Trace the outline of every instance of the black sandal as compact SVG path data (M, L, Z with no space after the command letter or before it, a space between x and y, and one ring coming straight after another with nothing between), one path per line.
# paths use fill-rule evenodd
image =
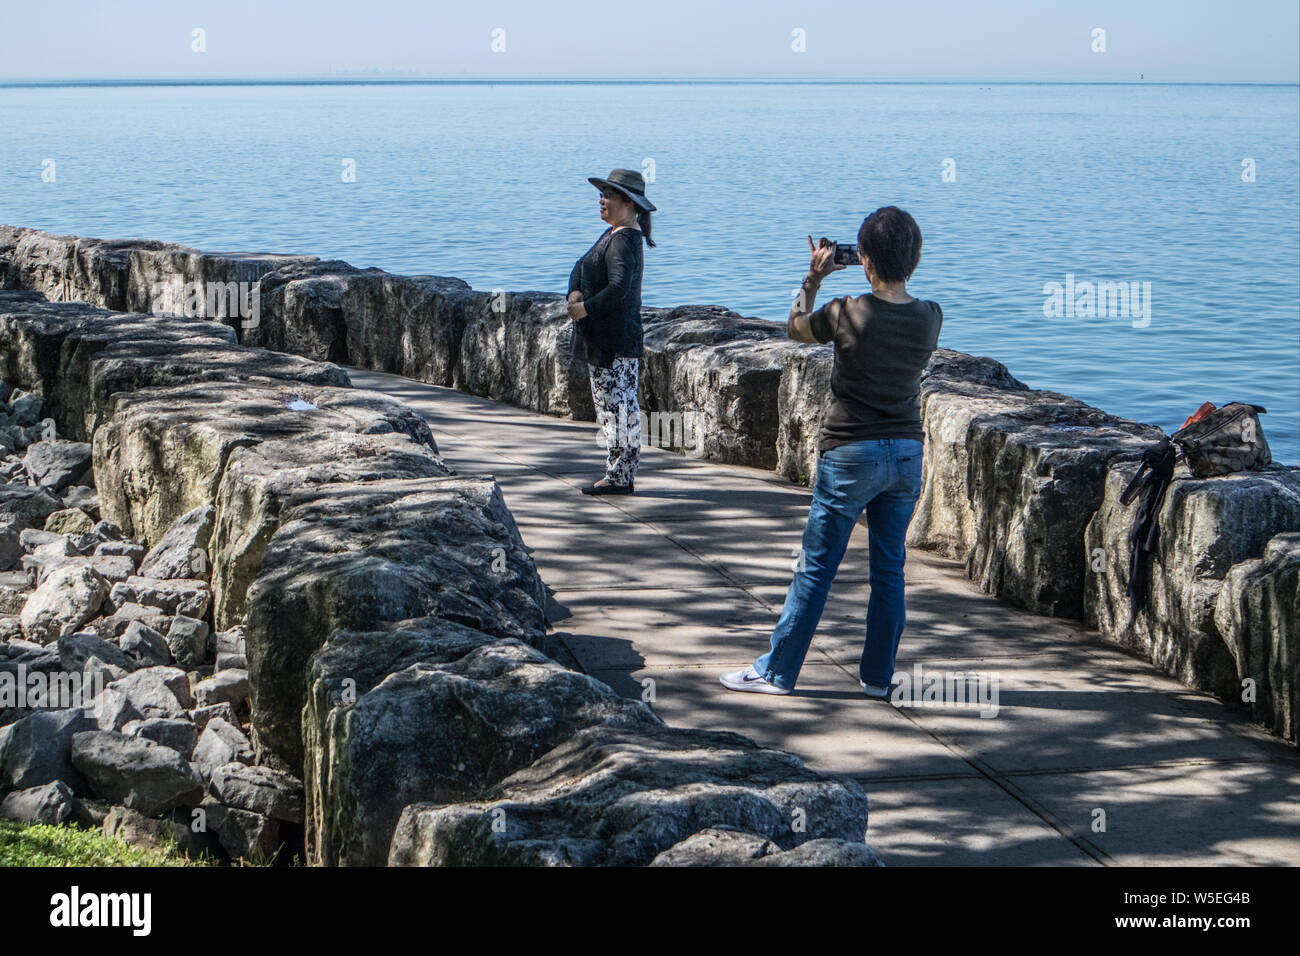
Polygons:
M609 484L601 486L593 482L591 485L581 487L582 494L597 496L602 495L625 495L634 493L635 483L633 482L625 486Z

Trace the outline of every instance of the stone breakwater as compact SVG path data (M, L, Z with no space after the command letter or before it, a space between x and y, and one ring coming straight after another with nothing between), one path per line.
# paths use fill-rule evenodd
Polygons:
M938 349L924 375L920 395L926 441L925 482L907 543L964 562L968 575L990 594L1036 613L1084 620L1105 640L1131 648L1181 680L1247 709L1254 720L1291 741L1300 729L1297 628L1300 600L1300 468L1273 464L1264 470L1205 480L1194 480L1180 464L1160 514L1161 537L1152 572L1150 611L1128 628L1128 537L1137 504L1121 505L1118 496L1137 469L1141 450L1163 435L1159 428L1111 415L1061 393L1029 388L991 358ZM559 294L478 292L455 278L398 276L315 257L208 253L157 241L84 239L0 226L0 262L6 286L131 312L149 312L175 301L161 294L181 282L212 290L243 282L257 285L255 317L219 311L244 343L306 358L392 372L554 415L592 420L585 369L568 358L569 323ZM828 347L791 343L778 326L712 305L644 310L645 340L641 400L649 412L689 415L699 428L699 453L716 460L765 468L805 485L815 473L817 429L827 401L832 358ZM1205 396L1190 399L1189 414Z
M442 459L427 424L400 401L352 387L340 366L238 343L235 330L222 322L47 299L44 290L0 290L0 425L0 786L0 815L28 821L81 823L141 843L166 843L231 858L303 857L321 865L608 864L878 865L864 839L869 806L860 785L811 772L793 755L759 747L739 735L668 728L650 709L547 657L543 585L494 479L459 475ZM128 291L148 275L120 244L96 280ZM174 266L217 275L202 256L144 243ZM0 256L10 269L25 256L5 241ZM92 298L87 287L66 285L54 293ZM283 260L234 257L263 269Z

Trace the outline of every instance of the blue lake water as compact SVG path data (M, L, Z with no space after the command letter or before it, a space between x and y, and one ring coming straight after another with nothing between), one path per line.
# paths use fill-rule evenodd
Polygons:
M896 203L916 216L924 235L924 256L909 291L944 306L943 346L996 357L1029 386L1063 391L1114 413L1173 430L1203 402L1252 401L1269 409L1262 422L1278 462L1300 462L1300 87L1245 85L447 84L262 86L0 88L0 222L88 236L158 238L207 249L307 253L400 273L457 275L478 288L563 290L573 262L604 228L589 177L620 166L654 171L647 193L659 207L642 291L646 305L716 304L781 322L807 264L807 234L852 240L865 213ZM1149 283L1149 313L1136 317L1044 313L1045 285L1069 282ZM861 271L838 272L823 285L822 299L867 290ZM356 182L342 180L344 159L355 161ZM56 181L41 180L46 159L55 160ZM1242 180L1246 159L1253 160L1254 181Z

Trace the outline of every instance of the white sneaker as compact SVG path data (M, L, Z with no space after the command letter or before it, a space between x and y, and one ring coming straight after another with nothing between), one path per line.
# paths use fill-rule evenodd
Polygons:
M890 695L890 687L879 687L875 685L868 684L860 680L860 684L865 694L874 699L888 699Z
M736 691L762 693L780 695L787 695L791 691L780 688L766 680L753 669L752 665L743 670L723 674L720 678L722 684L729 689Z

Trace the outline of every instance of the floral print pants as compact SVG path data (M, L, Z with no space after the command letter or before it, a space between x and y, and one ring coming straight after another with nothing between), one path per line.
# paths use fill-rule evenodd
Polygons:
M603 439L607 452L606 480L612 485L625 486L633 484L639 464L641 433L640 409L638 402L638 382L639 360L632 358L614 358L612 367L590 366L591 388L598 423L602 426Z

